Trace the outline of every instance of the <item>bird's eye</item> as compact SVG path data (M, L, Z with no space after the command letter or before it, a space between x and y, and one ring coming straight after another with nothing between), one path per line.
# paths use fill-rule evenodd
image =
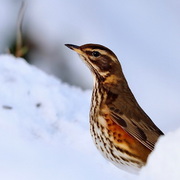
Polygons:
M95 58L96 57L100 56L100 53L97 51L93 51L92 54Z

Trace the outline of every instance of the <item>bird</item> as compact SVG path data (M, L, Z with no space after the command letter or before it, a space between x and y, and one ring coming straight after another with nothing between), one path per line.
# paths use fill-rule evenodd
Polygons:
M122 67L116 55L108 48L99 44L90 44L92 43L80 46L69 44L64 45L78 53L81 58L89 68L94 78L94 83L92 95L90 113L89 112L90 120L90 130L92 138L97 148L104 157L119 168L132 173L139 173L140 169L147 163L148 155L152 152L159 137L164 134L154 123L139 105L128 84L123 72Z

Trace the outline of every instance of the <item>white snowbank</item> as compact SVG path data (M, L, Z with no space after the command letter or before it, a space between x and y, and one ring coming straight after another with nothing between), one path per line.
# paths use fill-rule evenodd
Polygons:
M141 173L142 177L143 180L145 178L143 177L148 177L148 180L154 180L159 179L168 180L170 179L175 180L179 180L180 178L180 128L174 132L172 132L168 133L165 137L162 137L160 138L158 143L157 143L155 151L151 154L147 165L143 168Z
M124 179L129 180L144 179L149 180L164 179L180 179L180 173L179 169L180 165L180 129L175 132L170 133L160 139L155 150L150 157L147 165L138 176L130 174L118 169L101 157L92 142L89 131L88 115L91 95L91 91L83 91L77 88L62 83L54 77L48 75L36 68L30 65L20 58L16 58L9 55L1 55L0 58L0 149L0 179L7 180L41 180L39 179L48 180L50 179L55 180L84 180L101 179L105 180L114 179Z

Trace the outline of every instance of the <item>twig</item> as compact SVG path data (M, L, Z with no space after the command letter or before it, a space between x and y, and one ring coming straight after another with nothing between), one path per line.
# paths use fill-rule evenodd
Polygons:
M24 16L26 6L24 5L26 5L24 1L23 0L19 11L19 12L17 24L17 31L16 46L16 50L15 54L17 57L22 56L23 43L22 36L22 24Z

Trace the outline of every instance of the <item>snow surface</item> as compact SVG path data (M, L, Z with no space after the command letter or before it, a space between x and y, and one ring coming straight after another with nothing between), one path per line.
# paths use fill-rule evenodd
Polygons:
M0 55L0 62L0 118L0 179L3 180L60 180L85 180L100 179L107 180L111 179L142 180L154 180L165 179L180 180L180 128L161 137L153 153L150 155L147 166L143 168L139 175L134 175L120 170L104 159L96 149L91 139L89 129L88 116L90 103L91 91L84 91L78 88L62 83L54 77L44 73L35 67L30 65L20 58L16 58L10 55Z

